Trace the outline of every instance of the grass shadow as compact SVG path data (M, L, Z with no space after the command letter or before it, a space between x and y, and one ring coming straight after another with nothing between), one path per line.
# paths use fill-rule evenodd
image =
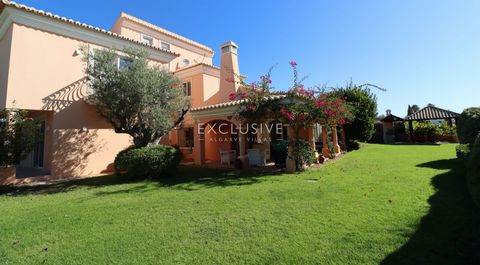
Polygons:
M471 199L465 183L465 171L461 162L456 159L430 161L416 166L445 170L449 168L449 171L433 177L432 184L436 191L429 199L430 209L427 215L423 217L415 232L405 244L397 250L386 257L381 263L382 265L400 264L480 264L480 250L479 246L480 232L480 212Z
M29 195L53 194L72 191L81 188L93 189L103 187L131 183L142 183L147 182L156 184L159 187L167 187L192 191L204 188L251 185L265 180L267 176L280 174L284 172L280 170L264 169L260 168L240 171L206 168L191 166L180 166L177 172L168 177L152 180L137 179L133 177L112 175L72 180L49 184L29 186L0 186L0 195L18 196ZM103 195L134 192L139 192L152 186L145 184L121 190L109 191L99 191L95 195Z
M274 180L266 178L269 176L278 175L283 173L283 170L278 170L255 168L244 170L235 170L221 169L203 168L192 166L181 166L178 173L173 178L164 178L156 180L158 184L165 187L169 187L177 189L190 190L196 190L204 188L217 187L240 186L256 184L267 180L272 181Z

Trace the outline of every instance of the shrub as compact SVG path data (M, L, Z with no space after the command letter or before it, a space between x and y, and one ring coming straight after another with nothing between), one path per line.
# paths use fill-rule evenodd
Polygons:
M303 139L298 139L294 141L293 146L293 159L295 160L296 164L297 170L302 170L304 165L309 165L315 162L316 157L315 154L315 150L310 146L309 142Z
M281 167L285 166L286 160L288 153L288 141L284 140L283 140L272 143L272 152L271 154L274 161L276 165Z
M480 132L476 138L471 150L468 161L467 170L467 185L469 189L473 199L476 204L480 207Z
M480 131L480 108L466 108L460 115L458 119L457 130L458 137L460 143L465 144L470 144L474 142L477 135Z
M443 136L456 135L456 130L457 130L455 125L450 125L446 122L445 121L437 125L437 131L436 133Z
M470 145L468 144L460 144L456 146L456 152L457 158L465 162L468 161L468 157L470 152Z
M347 148L352 150L352 144L356 141L360 141L365 142L371 139L375 131L374 126L377 114L377 100L375 95L369 89L362 86L357 86L350 82L344 87L334 89L330 94L340 98L344 99L351 108L351 113L354 117L352 121L344 125L347 142Z
M0 166L9 166L17 164L23 159L27 157L29 152L33 150L35 145L41 136L37 132L38 124L31 118L27 117L27 111L12 111L4 109L6 110L0 110Z
M163 177L167 174L170 173L176 169L181 159L181 154L178 149L170 146L158 145L154 145L150 146L144 147L137 148L139 147L128 148L118 153L114 162L116 171L118 172L125 172L131 176L141 178L158 178Z

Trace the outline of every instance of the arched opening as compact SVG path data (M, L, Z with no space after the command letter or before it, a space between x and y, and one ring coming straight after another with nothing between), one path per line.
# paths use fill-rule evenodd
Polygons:
M220 152L235 150L237 156L239 153L239 137L236 125L230 121L217 119L218 120L213 120L204 124L205 158L206 161L213 161L217 162L220 161Z

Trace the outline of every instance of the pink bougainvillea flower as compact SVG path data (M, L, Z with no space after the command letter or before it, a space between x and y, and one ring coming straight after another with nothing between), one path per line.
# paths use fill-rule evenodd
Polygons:
M292 66L297 66L297 65L296 61L291 61L288 63Z
M247 107L249 108L249 109L254 111L258 108L257 107L256 105L251 105Z
M272 80L267 76L261 76L262 83L263 82L265 82L270 84L271 82L272 84Z
M237 93L235 92L233 92L229 94L229 98L231 101L236 100L237 96Z

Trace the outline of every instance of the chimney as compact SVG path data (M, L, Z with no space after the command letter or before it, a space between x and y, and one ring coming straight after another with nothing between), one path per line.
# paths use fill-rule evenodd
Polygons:
M220 101L223 102L229 101L229 95L234 92L237 92L238 88L239 88L240 74L238 62L238 53L237 55L238 46L232 41L228 41L220 46L221 50L220 75Z

